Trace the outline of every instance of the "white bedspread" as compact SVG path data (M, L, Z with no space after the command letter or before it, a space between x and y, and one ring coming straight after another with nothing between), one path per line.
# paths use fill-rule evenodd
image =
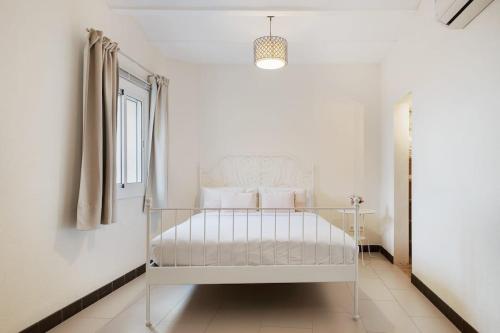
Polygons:
M233 229L233 212L221 213L219 223L219 216L217 212L207 212L205 222L203 213L191 216L191 228L189 220L177 225L177 231L173 227L159 235L152 240L152 258L156 264L163 266L216 265L248 265L325 264L352 264L354 256L357 251L352 238L340 229L332 225L320 216L312 213L306 213L296 212L290 214L290 229L288 224L289 213L266 213L262 213L262 232L261 228L261 212L249 212L247 224L247 213L235 213ZM174 240L177 232L177 242Z

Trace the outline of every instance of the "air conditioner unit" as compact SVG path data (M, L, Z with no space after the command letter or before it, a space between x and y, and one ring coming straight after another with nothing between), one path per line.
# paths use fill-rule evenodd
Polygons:
M454 29L460 29L464 28L494 0L435 0L435 4L436 14L439 21Z

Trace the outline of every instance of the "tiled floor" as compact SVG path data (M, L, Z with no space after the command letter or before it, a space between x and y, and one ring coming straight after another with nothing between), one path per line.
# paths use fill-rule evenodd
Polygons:
M139 278L116 291L50 331L54 333L68 332L75 333L85 332L118 333L171 333L176 332L197 333L202 332L215 333L324 333L413 332L434 333L459 332L423 295L411 285L408 275L378 254L371 258L365 257L365 265L360 264L360 308L361 320L355 321L351 319L352 297L352 286L347 283L248 285L178 286L158 286L152 290L152 318L155 326L150 329L144 326L145 310L144 277Z

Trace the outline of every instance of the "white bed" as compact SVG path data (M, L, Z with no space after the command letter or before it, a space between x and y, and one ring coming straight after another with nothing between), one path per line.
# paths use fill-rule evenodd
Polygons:
M232 212L222 211L219 218L219 211L210 211L206 213L198 213L185 221L155 237L151 242L152 250L152 259L158 266L213 266L256 265L345 264L352 264L356 249L354 240L340 229L330 223L317 214L306 212L288 212L282 210L278 213L254 211L248 213L248 222L246 212L234 212L234 224Z
M148 206L146 274L147 288L146 299L146 324L150 326L150 302L151 284L223 284L246 283L346 282L353 282L353 318L358 319L358 246L358 232L351 238L345 231L349 228L344 220L346 211L353 210L354 230L358 230L358 221L360 198L355 197L353 207L314 207L313 197L314 189L314 168L306 168L295 158L285 155L241 155L224 157L211 169L200 169L200 199L204 187L231 189L237 188L278 189L279 194L270 194L264 190L259 190L260 203L253 208L242 209L234 203L225 207L223 203L232 202L226 199L236 198L234 202L257 202L254 195L247 192L238 195L222 194L219 207L200 205L201 208L152 208ZM271 203L287 199L289 203L294 203L291 192L282 189L292 189L296 203L299 191L301 200L306 206L279 206L275 210ZM341 223L333 224L331 218L334 214L341 215ZM220 202L211 198L210 202ZM322 216L329 216L328 220Z

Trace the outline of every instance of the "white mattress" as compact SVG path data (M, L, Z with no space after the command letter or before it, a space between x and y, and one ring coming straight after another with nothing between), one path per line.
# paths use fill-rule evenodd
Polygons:
M261 229L261 212L249 212L247 225L247 213L234 213L234 230L233 227L233 212L221 212L220 220L217 212L207 212L204 224L204 213L196 214L191 217L191 228L189 219L182 223L177 225L177 231L173 227L159 235L152 240L152 258L156 264L163 266L234 265L338 264L351 264L357 249L354 244L354 240L340 229L332 225L320 216L312 213L306 213L296 212L290 214L290 228L288 227L289 213L262 213L262 233ZM177 232L177 242L174 240Z

